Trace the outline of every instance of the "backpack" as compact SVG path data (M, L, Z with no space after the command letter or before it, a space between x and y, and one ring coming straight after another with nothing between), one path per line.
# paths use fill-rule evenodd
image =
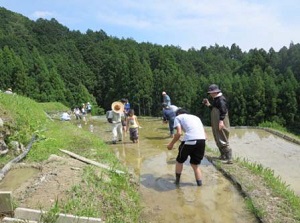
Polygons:
M112 119L113 115L112 110L108 111L106 113L106 118L109 123L112 123Z

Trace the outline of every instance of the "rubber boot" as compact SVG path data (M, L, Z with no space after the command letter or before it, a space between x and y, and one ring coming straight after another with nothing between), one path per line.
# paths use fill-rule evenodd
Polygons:
M228 148L226 154L227 164L232 164L233 163L232 156L232 149Z
M227 159L226 156L226 152L224 150L226 149L220 148L219 147L220 154L219 159L222 160L226 160Z
M196 180L197 186L202 186L202 180Z
M176 177L175 184L178 185L179 185L181 173L176 173Z

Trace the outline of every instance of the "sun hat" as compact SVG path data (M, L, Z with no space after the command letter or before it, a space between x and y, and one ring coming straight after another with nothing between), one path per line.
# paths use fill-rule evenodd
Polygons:
M166 95L166 91L165 93L163 90L162 95Z
M124 105L123 103L119 101L116 101L112 103L111 108L115 113L123 113L124 111Z
M219 85L213 84L209 86L207 94L208 92L208 94L213 93L217 93L221 92L221 91L218 86Z

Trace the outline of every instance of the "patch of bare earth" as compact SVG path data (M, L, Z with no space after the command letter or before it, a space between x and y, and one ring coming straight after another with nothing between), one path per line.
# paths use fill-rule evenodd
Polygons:
M298 222L294 217L290 209L283 199L276 195L274 193L266 184L262 176L255 174L248 169L237 162L231 165L227 164L223 164L219 162L214 158L207 151L208 159L213 162L216 167L228 178L232 181L243 195L251 200L255 209L257 210L256 216L257 216L260 222L269 223L279 222L292 223Z
M60 201L64 201L68 196L68 192L72 187L74 185L79 184L82 179L82 173L83 169L86 164L82 162L72 158L64 157L60 157L55 155L51 155L48 160L43 162L44 163L34 165L35 167L40 169L40 171L37 175L23 183L20 187L13 191L12 195L14 199L17 203L18 207L21 207L37 209L49 210L53 204L57 201L60 203Z

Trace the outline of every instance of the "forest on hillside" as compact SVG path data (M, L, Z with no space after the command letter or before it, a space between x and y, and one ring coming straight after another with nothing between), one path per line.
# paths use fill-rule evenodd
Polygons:
M161 116L162 91L166 91L172 100L172 104L188 109L192 113L200 116L205 124L209 124L209 112L206 107L202 105L202 99L207 96L207 87L213 83L218 84L228 99L231 125L244 125L255 126L264 122L275 122L286 127L294 127L299 125L300 121L299 105L300 57L300 44L291 42L289 47L282 47L277 53L272 47L268 52L263 49L254 49L244 52L234 43L229 47L217 45L195 49L184 50L177 46L163 46L147 42L138 44L134 39L121 39L107 35L103 30L96 31L88 30L84 33L74 30L70 30L54 19L49 20L41 19L33 21L21 15L0 7L0 89L12 88L15 93L29 97L39 102L57 101L73 108L89 101L93 104L95 112L100 114L109 109L112 102L123 98L127 98L138 115Z

